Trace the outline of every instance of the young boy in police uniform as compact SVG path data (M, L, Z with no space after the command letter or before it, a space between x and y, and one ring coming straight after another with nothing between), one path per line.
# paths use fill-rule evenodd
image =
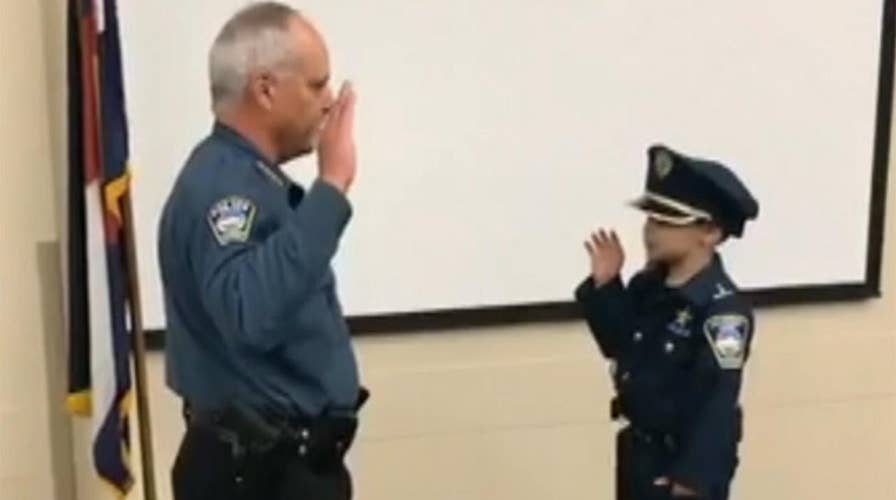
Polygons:
M612 404L614 417L628 422L617 438L617 498L633 500L683 498L726 500L738 461L737 449L741 436L741 411L738 401L744 364L748 356L754 327L752 310L726 272L716 248L730 237L741 237L746 221L758 216L758 204L736 175L720 163L687 156L661 145L650 147L646 192L633 204L647 216L644 233L648 264L625 285L620 277L625 254L615 232L602 230L592 235L585 245L591 261L591 275L576 289L576 298L603 355L613 361L613 379L617 394Z

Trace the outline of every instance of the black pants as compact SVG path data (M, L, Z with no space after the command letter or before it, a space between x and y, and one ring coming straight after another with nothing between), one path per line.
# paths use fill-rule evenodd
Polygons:
M729 486L727 481L722 481L709 492L708 496L696 497L683 497L673 496L669 486L658 486L654 484L655 480L663 475L675 458L677 452L676 447L660 438L645 439L628 426L617 434L616 492L617 500L662 500L696 498L703 500L727 500L729 495Z
M177 455L172 473L172 480L175 500L350 500L352 496L352 487L350 475L343 463L323 468L317 467L313 468L293 450L285 446L279 446L262 454L243 450L235 453L231 445L212 430L197 426L188 426Z

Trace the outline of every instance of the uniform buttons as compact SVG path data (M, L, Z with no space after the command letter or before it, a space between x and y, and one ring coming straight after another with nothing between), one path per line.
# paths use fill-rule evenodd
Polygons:
M621 377L621 381L624 382L628 381L628 380L630 377L630 373L628 372L624 372Z
M303 428L301 432L301 436L303 440L308 440L310 435L309 430L305 428Z
M638 331L636 331L633 336L633 340L636 342L640 342L643 338L643 336L642 332Z
M307 453L307 448L305 445L301 445L299 448L299 455L301 456L305 456Z
M665 345L665 349L666 353L671 353L674 351L675 347L675 345L671 342L667 342Z

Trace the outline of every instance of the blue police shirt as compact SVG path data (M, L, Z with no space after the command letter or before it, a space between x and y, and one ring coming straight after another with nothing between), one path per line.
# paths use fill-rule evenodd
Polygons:
M158 253L164 290L167 321L166 348L167 385L195 406L219 408L234 400L262 409L293 415L317 415L325 411L342 412L353 410L359 391L358 369L330 264L352 210L344 194L320 179L305 193L234 130L216 122L211 134L192 151L165 204L159 227Z
M710 265L681 288L671 288L665 285L665 272L659 268L645 270L633 277L626 287L619 278L598 288L590 277L577 288L576 297L602 353L614 362L613 378L622 411L632 425L644 431L675 436L679 444L664 476L705 493L728 482L737 464L737 445L741 438L742 416L738 401L743 367L749 354L754 320L752 310L725 271L721 260L717 255Z

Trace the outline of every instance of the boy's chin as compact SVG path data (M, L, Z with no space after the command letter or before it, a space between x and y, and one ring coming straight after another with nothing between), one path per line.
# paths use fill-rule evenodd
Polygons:
M646 266L649 267L653 267L667 265L671 264L675 260L668 256L654 252L647 251L645 254Z

